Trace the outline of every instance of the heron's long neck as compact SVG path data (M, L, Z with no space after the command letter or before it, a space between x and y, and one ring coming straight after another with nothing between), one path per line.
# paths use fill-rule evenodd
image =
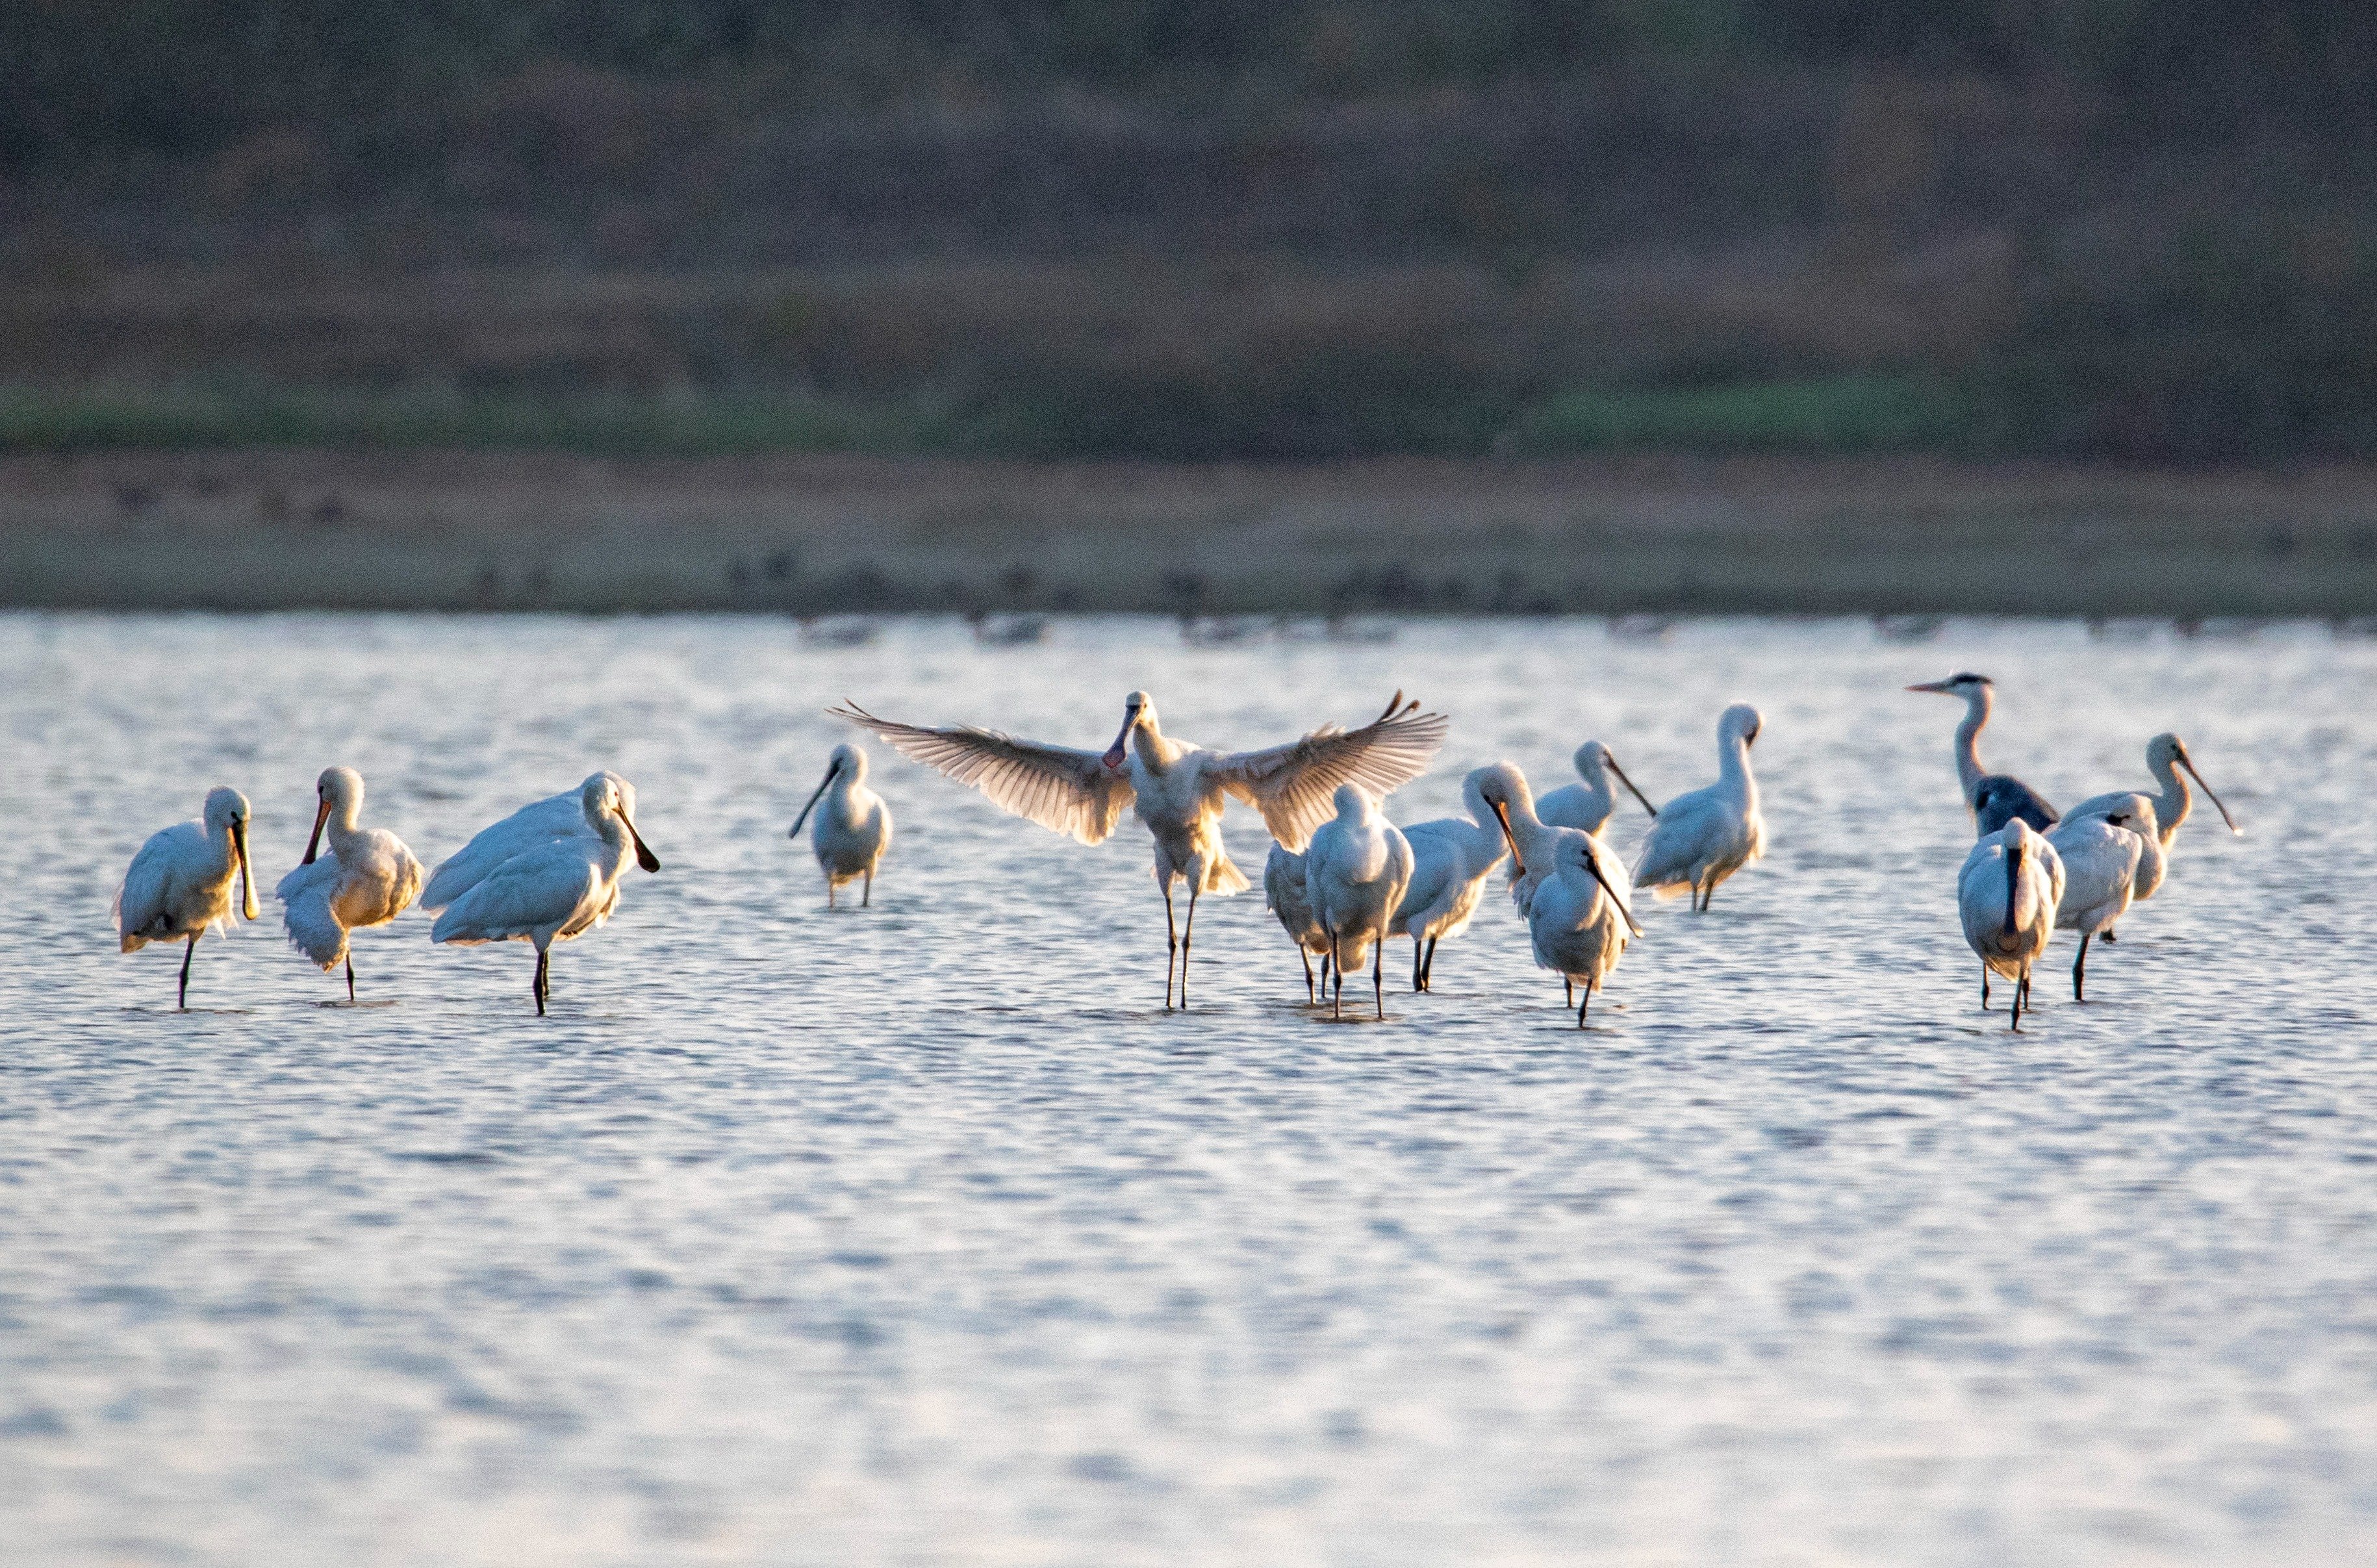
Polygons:
M1977 753L1977 736L1989 721L1992 697L1985 688L1967 697L1967 712L1955 732L1956 761L1962 789L1969 805L1985 771Z
M2177 831L2192 811L2192 790L2170 759L2157 759L2152 769L2161 791L2155 803L2157 835L2165 847L2170 844Z

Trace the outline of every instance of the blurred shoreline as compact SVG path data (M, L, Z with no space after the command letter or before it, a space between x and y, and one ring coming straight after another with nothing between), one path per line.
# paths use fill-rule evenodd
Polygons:
M1677 612L2357 616L2377 611L2377 466L2338 465L2285 471L2136 469L2042 462L1965 464L1925 459L1642 458L1564 461L1370 460L1278 465L994 461L839 457L596 460L545 453L269 451L0 456L0 603L12 607L833 612L1045 610L1248 614Z

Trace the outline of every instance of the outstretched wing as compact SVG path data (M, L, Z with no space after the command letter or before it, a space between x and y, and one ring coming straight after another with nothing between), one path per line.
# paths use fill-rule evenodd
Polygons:
M1312 832L1333 814L1332 794L1343 783L1357 784L1380 797L1419 775L1442 744L1451 722L1444 714L1420 712L1417 700L1408 702L1398 690L1379 719L1351 732L1329 724L1284 746L1217 757L1203 770L1239 800L1259 809L1273 837L1292 850L1303 850Z
M903 756L979 790L1000 808L1091 845L1108 838L1134 794L1129 773L1108 771L1096 752L1024 741L971 726L927 728L880 719L849 702L827 712L871 731Z

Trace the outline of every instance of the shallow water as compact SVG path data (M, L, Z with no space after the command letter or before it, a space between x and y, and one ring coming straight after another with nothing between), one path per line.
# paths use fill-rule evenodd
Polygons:
M2377 1519L2377 1134L2369 969L2376 648L2288 627L2230 640L2092 640L2080 627L1953 622L1935 643L1889 645L1862 623L1686 622L1661 643L1614 640L1599 621L1405 624L1392 643L1187 648L1164 622L1075 620L1037 648L982 651L952 622L890 622L872 647L820 650L773 619L0 616L0 1483L10 1560L51 1563L2078 1562L2354 1560ZM1308 1016L1296 957L1255 895L1202 906L1193 1013L1161 1013L1162 926L1141 829L1083 850L874 748L899 834L871 911L830 913L789 822L842 732L818 710L846 694L882 712L1102 747L1142 684L1174 734L1232 748L1371 715L1398 684L1455 717L1439 769L1392 803L1400 821L1451 809L1463 767L1508 755L1549 787L1577 740L1604 737L1654 799L1707 782L1719 707L1755 700L1772 851L1698 916L1662 904L1581 1036L1499 894L1384 1026ZM434 949L419 913L355 942L364 1008L281 945L276 914L198 952L189 1016L171 1012L176 952L115 953L107 906L132 850L222 782L250 794L266 886L303 851L316 772L337 760L366 774L366 813L433 863L489 819L607 764L634 779L662 874L631 873L613 925L555 952L555 1017L532 1017L527 948ZM1955 703L1898 688L1971 666L2001 683L1988 756L2061 800L2144 779L2144 738L2176 726L2249 832L2189 822L2168 886L2093 963L2089 1005L2070 1004L2060 941L2022 1037L1980 1011L1952 897L1967 829L1948 765ZM1260 822L1233 808L1232 845L1259 879Z

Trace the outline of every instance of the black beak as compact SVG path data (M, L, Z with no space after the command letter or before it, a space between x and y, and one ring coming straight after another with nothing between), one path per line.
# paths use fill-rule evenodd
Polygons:
M1626 922L1632 936L1639 938L1643 935L1643 930L1634 919L1625 900L1605 876L1599 866L1597 855L1588 847L1585 857L1588 867L1596 880L1610 898Z
M1517 874L1523 878L1526 873L1526 868L1510 822L1508 812L1503 803L1498 800L1490 803L1499 821L1506 843L1509 846Z
M632 820L624 810L620 810L619 815L629 834L635 848L639 864L647 873L657 873L661 868L661 862L645 844Z
M2242 830L2236 822L2226 807L2196 771L2191 760L2181 753L2176 760L2186 771L2214 805L2233 834L2241 835Z
M807 816L838 772L839 765L838 761L830 766L820 784L806 802L788 832L788 837L797 840ZM655 868L646 867L648 870Z
M1606 767L1624 784L1652 818L1656 819L1658 810L1637 787L1615 760L1605 752L1603 760Z
M327 797L319 799L317 816L307 847L301 864L310 865L317 859L318 847L331 807Z

